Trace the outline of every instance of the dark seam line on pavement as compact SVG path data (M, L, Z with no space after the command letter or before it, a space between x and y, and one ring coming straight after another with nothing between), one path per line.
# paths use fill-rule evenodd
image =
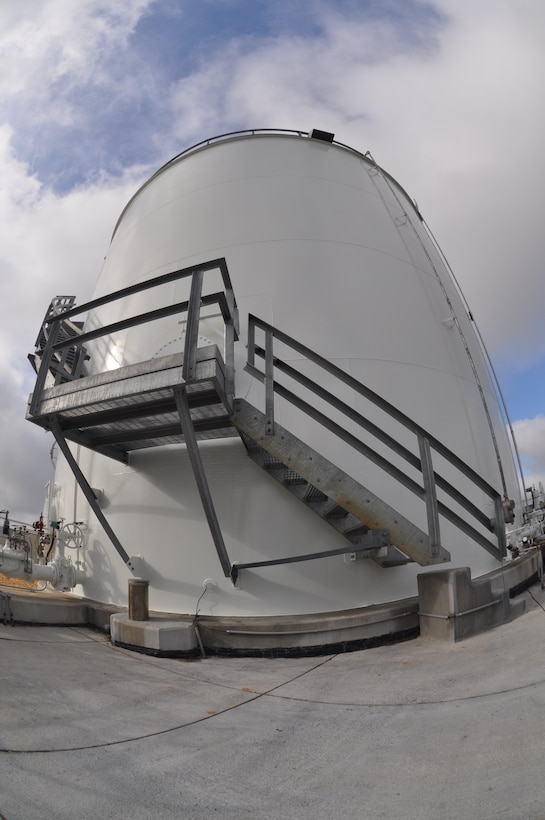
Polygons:
M393 701L372 703L352 702L341 702L301 698L293 696L277 694L273 694L274 688L262 694L269 695L273 698L287 700L297 702L305 702L327 706L380 708L383 707L411 707L441 705L463 702L469 700L477 700L481 698L490 697L524 690L545 683L545 678L537 681L506 689L449 699L424 701L401 702ZM290 681L285 684L280 684L279 686L289 685Z
M153 659L146 655L126 648L117 646L107 641L102 644L105 648L123 656L132 662L146 665L153 669L158 669L190 682L200 683L235 691L240 691L240 686L225 683L203 676L189 674L179 667L162 665L160 656ZM265 694L290 683L337 657L338 653L324 657L323 662L302 671L297 675L278 684L265 692L255 694ZM194 659L172 659L173 663L201 663L201 658ZM272 663L284 660L284 658L266 659L253 658L250 660L265 660ZM228 659L209 656L206 660L223 661Z
M69 641L63 640L40 640L14 638L4 637L0 636L0 640L9 643L17 644L18 643L27 643L39 645L48 644L65 644L68 646L76 644L81 644L90 642L100 644L108 644L108 639L101 641L90 639L74 639Z
M148 666L153 669L157 669L189 682L206 684L229 690L240 691L240 686L233 684L224 683L204 676L194 675L189 674L178 668L163 665L159 662L153 662L148 656L126 649L105 643L105 646L117 652L124 654L128 659ZM282 686L286 685L319 667L323 664L318 664L303 671L294 677L281 682L265 692L255 694L267 694ZM325 663L337 657L337 653L326 658L322 661ZM265 659L272 662L285 659L279 658L275 659ZM213 660L224 660L221 658L213 658ZM252 660L260 660L253 657Z
M289 685L290 681L272 689L265 693L273 698L324 705L354 707L362 706L365 707L376 707L429 706L443 704L458 703L468 700L472 700L519 691L544 683L545 679L540 680L505 689L462 697L448 699L425 701L401 702L393 702L370 703L323 701L322 700L299 698L292 696L273 693L283 685ZM529 588L527 592L545 613L545 608L535 597Z
M159 736L195 725L244 706L255 701L268 696L282 700L311 703L323 705L346 707L411 707L441 705L478 699L527 689L545 682L541 680L513 688L459 698L434 701L400 702L391 702L370 704L354 703L348 702L344 703L297 698L283 695L273 695L277 690L301 678L333 660L339 655L331 655L309 669L305 670L291 679L278 684L265 692L257 693L254 697L210 715L206 715L189 722L152 733L125 739L103 743L57 749L48 749L20 750L0 748L0 754L45 754L62 753L72 751L82 751L119 745ZM536 600L529 589L529 594L545 613L545 608ZM198 678L195 680L213 685L223 686ZM95 642L113 648L108 642ZM93 639L88 639L77 643L82 643ZM158 667L150 662L150 666ZM236 688L222 685L226 688Z
M260 699L274 691L278 688L294 681L328 663L337 656L333 654L311 668L295 676L289 681L279 684L265 692L256 694L255 697L249 698L240 703L226 708L211 715L206 715L200 718L155 732L115 741L54 749L24 749L20 750L4 748L0 748L0 754L26 755L64 753L78 751L84 751L120 745L126 743L130 743L171 733L201 723L239 708Z
M527 591L537 605L541 608L543 612L545 612L545 608L536 598L533 594L530 588Z

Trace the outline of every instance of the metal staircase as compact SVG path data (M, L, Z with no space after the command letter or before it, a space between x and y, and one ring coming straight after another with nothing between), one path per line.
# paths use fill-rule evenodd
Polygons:
M378 499L372 493L310 447L276 423L274 435L266 435L266 416L243 400L236 400L232 423L238 429L249 456L271 476L329 525L348 540L352 546L338 552L349 554L354 561L358 557L370 557L382 566L396 566L415 559L409 552L405 555L392 545L389 526L395 517L397 521L396 531L405 544L412 544L406 548L423 562L428 563L428 539L426 534L404 520L404 531L402 537L401 516ZM438 560L446 560L448 555L444 550ZM311 555L317 559L323 552ZM301 560L309 560L309 556L305 555Z
M500 560L506 553L505 521L512 513L511 504L460 458L395 407L332 363L279 329L250 314L248 329L248 356L246 370L263 384L265 413L261 413L242 400L237 400L231 421L240 432L250 457L351 542L352 548L316 554L236 565L232 575L243 569L302 560L312 560L340 552L372 558L386 568L413 560L424 566L449 561L451 556L441 543L440 520L446 519L476 544ZM300 411L308 422L316 422L393 479L403 491L418 496L425 508L428 529L426 533L369 490L280 426L275 418L275 405L278 398ZM382 427L338 398L344 388L348 387L383 415L385 422ZM469 487L476 488L490 499L494 514L490 517L466 495ZM298 368L297 361L314 365L317 376L312 380L308 375L308 367ZM433 462L438 455L443 470L448 466L448 480ZM405 434L397 437L386 431L396 427ZM412 448L399 442L413 437ZM322 385L333 380L335 387L328 390ZM380 450L370 446L372 442L380 443Z
M186 445L210 530L224 574L236 584L241 570L344 555L347 561L368 557L386 568L413 561L423 566L449 561L450 555L441 543L440 519L445 519L497 559L506 554L504 519L507 500L441 443L374 392L300 342L254 316L249 316L247 372L263 385L262 402L264 413L235 396L234 345L238 337L238 311L225 259L218 259L148 280L76 307L72 297L58 297L49 308L32 360L38 372L35 389L29 401L28 419L53 433L90 506L122 559L134 573L137 568L105 518L95 495L66 442L71 441L125 463L132 451L176 442ZM240 435L250 458L347 540L345 547L287 557L276 555L257 563L233 564L228 555L199 452L199 440ZM310 423L317 424L364 460L381 469L406 493L415 494L422 503L428 528L424 531L297 436L280 426L274 417L277 400L296 409ZM177 315L182 316L186 326L185 351L124 366L112 371L85 373L91 342L130 328ZM85 332L75 317L117 300L185 278L191 282L190 299ZM213 345L198 347L201 310L218 307L226 329L224 351ZM338 398L348 390L384 416L384 425L375 422ZM466 496L468 483L490 498L494 515L490 518ZM222 274L223 290L209 293L203 287L209 271ZM297 367L297 360L313 365L314 379ZM448 469L448 481L433 463L435 455ZM391 434L395 424L404 432L403 437ZM333 381L339 388L324 388Z

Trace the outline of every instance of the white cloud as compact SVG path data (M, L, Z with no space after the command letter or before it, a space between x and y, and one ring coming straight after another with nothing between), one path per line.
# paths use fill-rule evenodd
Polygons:
M163 5L149 0L9 0L0 5L0 102L9 126L0 127L0 271L5 309L0 327L0 373L4 386L4 417L9 418L8 477L3 471L0 494L17 491L37 499L38 478L26 460L38 463L35 447L49 448L23 417L32 372L26 362L51 295L75 292L80 303L91 295L119 211L149 169L120 164L119 180L106 173L112 119L119 100L154 106L142 122L141 163L158 149L165 159L190 143L233 128L278 127L332 130L340 141L372 154L415 198L453 266L493 356L523 370L545 359L545 326L541 316L545 299L545 235L541 227L541 194L545 181L541 152L545 139L545 114L539 82L545 74L545 4L538 0L442 0L410 8L395 2L380 7L354 4L349 17L329 3L313 3L309 18L318 34L284 33L277 36L234 38L213 52L201 49L203 61L182 79L156 90L145 54L131 53L131 36L142 17ZM13 151L26 138L40 153L43 141L62 167L63 152L90 182L58 195L35 171L28 152L26 164ZM517 423L521 451L534 454L533 473L545 472L539 418ZM94 121L100 109L100 121L91 136L81 127ZM191 15L191 2L179 7ZM90 172L82 163L89 154Z
M2 284L2 320L0 324L0 380L2 391L3 448L0 475L0 508L9 507L13 517L25 520L39 512L43 498L43 486L50 473L48 453L53 440L37 428L33 428L25 419L27 398L35 378L25 356L34 350L34 344L50 298L58 294L75 294L80 304L91 297L118 213L143 178L141 169L131 169L123 179L104 179L90 187L74 190L61 197L44 188L23 163L17 161L10 152L8 128L0 129L0 273Z
M51 465L48 453L54 440L42 430L29 424L25 419L26 403L26 391L23 385L23 376L3 356L0 360L0 378L2 385L1 413L3 434L0 479L0 509L9 509L12 519L27 522L37 520L44 500L44 486L51 476Z
M95 83L104 81L103 64L105 53L114 43L117 48L122 48L145 10L151 5L151 0L80 0L76 3L71 0L26 0L22 3L9 0L0 6L0 30L2 34L2 48L0 52L0 94L5 97L16 97L23 92L25 99L40 104L41 114L51 116L46 107L54 91L54 84L65 80L69 88L93 79ZM56 97L57 104L61 101Z
M142 169L130 169L122 179L104 178L90 186L75 189L64 195L57 195L41 185L24 164L15 159L9 149L7 129L0 129L0 175L4 184L0 192L0 263L3 281L3 298L10 308L11 321L5 322L0 328L3 339L2 356L17 351L31 328L34 337L51 296L76 290L80 301L90 297L119 211L142 179Z
M545 477L545 415L539 415L532 419L523 419L512 423L525 475L525 482L527 487L533 485L537 486Z
M90 297L107 250L113 226L121 208L150 170L139 167L128 168L115 179L97 168L91 184L79 186L60 196L44 184L30 166L17 158L13 145L33 134L35 142L41 142L40 123L55 129L91 115L87 94L78 95L73 92L86 86L112 85L106 70L109 58L123 52L138 20L150 5L150 0L33 0L0 4L0 97L4 119L0 126L0 274L2 282L2 321L0 325L0 376L2 387L3 450L0 477L0 506L9 508L14 519L34 520L43 502L43 485L49 477L52 438L25 421L26 401L35 379L25 356L32 350L44 314L52 295L75 294L79 303ZM63 151L67 159L79 148L76 144L58 142L54 147L62 163ZM130 83L137 83L129 72Z
M337 138L361 150L370 149L377 160L415 197L450 261L492 353L509 359L511 366L533 365L545 355L545 327L540 318L545 292L541 261L545 258L545 237L540 225L541 191L545 181L545 169L539 158L545 138L545 109L541 102L540 78L545 76L545 5L539 2L459 2L439 0L434 5L444 14L444 18L421 19L409 41L395 20L346 19L328 9L320 38L285 36L264 41L231 43L221 53L173 89L171 104L176 121L173 133L192 139L238 127L317 127L335 131ZM531 353L523 329L530 323L534 331Z

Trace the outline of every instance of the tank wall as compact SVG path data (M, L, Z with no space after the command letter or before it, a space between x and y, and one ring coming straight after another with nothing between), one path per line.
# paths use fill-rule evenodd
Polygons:
M354 153L300 138L280 138L275 136L235 140L215 145L179 161L152 180L129 205L117 229L96 295L199 261L226 256L240 309L243 344L248 311L271 322L328 358L347 361L362 379L479 469L494 485L497 480L496 458L489 448L475 447L475 440L491 439L483 412L473 413L475 393L481 405L472 369L456 326L451 325L451 305L471 351L497 429L496 433L507 465L512 461L495 395L474 331L456 290L410 202L401 189ZM133 356L153 355L157 341L146 330L132 331ZM467 414L467 405L472 407L471 423L456 424L456 419ZM236 376L240 394L247 389L240 367ZM163 332L174 339L178 331L177 320L172 319L172 330ZM435 389L437 376L451 389ZM148 295L141 296L142 310L148 302Z
M263 408L263 388L244 371L247 317L250 312L298 339L379 393L445 444L501 491L497 461L473 368L477 369L493 420L511 495L517 486L512 457L495 395L470 320L447 272L405 192L367 161L345 149L301 138L272 136L227 140L186 156L154 177L129 203L118 225L94 296L197 263L225 256L240 310L241 338L236 350L236 394ZM235 590L219 577L219 565L182 448L164 448L132 456L127 468L87 453L93 486L104 487L109 506L105 512L120 537L135 545L130 554L143 553L156 576L151 586L152 607L190 612L206 577L218 578L217 602L202 600L211 613L311 611L366 605L416 594L416 565L384 570L369 560L347 564L342 557L245 572L244 589ZM342 547L347 543L249 461L237 440L201 446L231 560L250 561ZM277 420L419 524L426 518L421 501L400 494L389 480L287 405L279 402ZM174 350L183 335L177 316L155 327L134 329L108 342L93 358L98 370L107 358L120 365ZM453 554L453 565L470 565L475 576L494 568L495 559L444 525L443 542ZM347 402L379 424L378 412L345 386L331 385ZM95 312L88 325L121 319L129 305L122 304ZM222 340L221 324L212 317L200 329L203 339ZM187 283L179 283L161 295L170 302L187 298ZM131 299L131 310L148 310L156 306L147 293ZM114 555L117 592L124 595L126 570ZM85 594L100 598L100 572L85 587ZM290 353L296 363L312 375L313 366ZM391 435L407 435L396 428Z

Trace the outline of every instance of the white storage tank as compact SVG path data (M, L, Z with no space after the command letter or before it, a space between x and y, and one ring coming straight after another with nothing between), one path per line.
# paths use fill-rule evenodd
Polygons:
M366 156L319 132L255 131L216 138L186 151L163 167L136 193L119 218L94 298L217 259L225 259L239 313L240 337L234 344L234 397L261 414L270 411L263 382L248 365L248 316L259 319L256 337L264 348L263 322L298 343L293 347L280 335L275 341L274 356L284 364L273 377L283 388L274 398L274 423L290 434L289 445L303 460L317 454L340 471L338 481L349 480L383 502L419 532L429 533L431 509L414 489L425 455L414 429L423 431L432 443L433 470L443 475L443 484L424 491L436 497L440 538L430 561L411 561L402 548L397 561L380 561L388 550L353 552L344 535L327 520L280 482L250 457L239 434L199 441L199 453L227 556L232 565L260 564L225 577L185 444L172 443L130 451L126 464L81 445L70 445L85 477L97 493L104 514L129 556L142 556L138 571L148 578L151 609L216 617L289 616L365 608L416 596L416 574L434 569L469 566L475 578L500 566L506 545L498 531L501 504L520 497L516 469L497 395L468 310L415 205L398 183ZM125 604L129 572L96 519L62 456L56 469L53 505L57 519L86 522L85 580L75 591L100 601ZM121 329L88 343L88 377L182 352L188 333L179 313L158 321ZM190 279L185 278L94 308L87 317L85 331L190 298ZM225 325L217 306L202 310L198 347L214 344L226 355ZM473 525L493 546L487 549L456 523L469 517L459 497L470 501L481 514L481 522ZM466 475L434 446L435 441L469 467ZM292 376L290 366L319 386L317 394ZM398 416L373 403L358 384L378 395ZM373 424L399 445L396 451L369 427ZM389 460L393 470L384 470L365 447ZM282 563L272 561L328 552L328 556ZM220 274L208 270L212 291L222 287ZM286 391L297 393L306 405L295 407ZM457 485L460 496L447 500L449 484ZM336 397L333 405L320 389ZM497 522L487 531L484 520ZM318 420L308 408L324 414Z

